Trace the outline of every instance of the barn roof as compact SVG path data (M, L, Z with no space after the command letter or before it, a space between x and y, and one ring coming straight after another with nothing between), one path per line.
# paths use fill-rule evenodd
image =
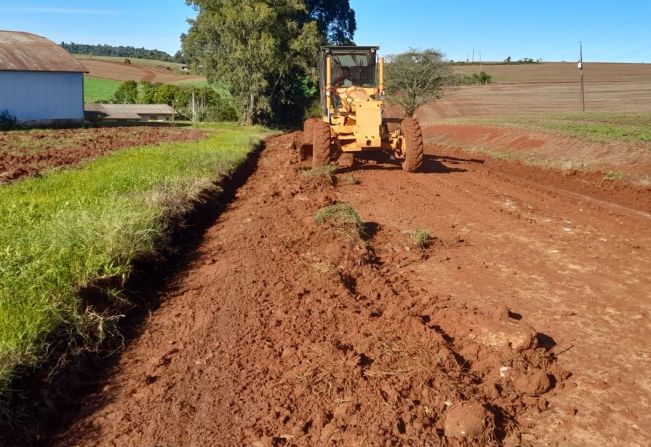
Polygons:
M58 72L87 72L86 68L63 48L48 39L31 33L0 30L0 71L35 71Z

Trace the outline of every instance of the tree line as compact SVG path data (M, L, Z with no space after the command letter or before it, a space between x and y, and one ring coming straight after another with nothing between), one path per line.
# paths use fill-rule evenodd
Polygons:
M184 61L180 51L173 56L164 51L141 48L137 48L129 46L93 45L61 42L60 46L70 53L74 54L100 56L122 57L129 58L138 58L163 61L168 62L176 62L183 63Z

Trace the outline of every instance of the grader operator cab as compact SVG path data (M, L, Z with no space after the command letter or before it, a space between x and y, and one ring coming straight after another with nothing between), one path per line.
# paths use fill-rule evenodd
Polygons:
M407 172L415 172L421 168L423 159L423 141L420 127L417 121L411 118L405 118L396 122L385 117L384 87L384 58L377 59L378 46L327 46L321 48L319 59L320 86L322 117L305 120L303 148L312 147L312 167L319 167L333 162L343 153L362 155L371 151L384 151L393 155Z

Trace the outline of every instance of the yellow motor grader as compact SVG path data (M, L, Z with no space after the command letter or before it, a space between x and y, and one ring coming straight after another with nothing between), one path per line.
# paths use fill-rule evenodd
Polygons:
M378 46L325 46L320 49L319 63L322 118L312 118L305 121L303 148L312 147L312 167L320 167L334 161L342 154L349 153L359 156L365 155L370 151L386 151L400 161L403 169L408 172L416 172L422 167L423 157L423 142L421 130L417 121L411 117L396 121L385 118L384 83L384 58L377 59Z

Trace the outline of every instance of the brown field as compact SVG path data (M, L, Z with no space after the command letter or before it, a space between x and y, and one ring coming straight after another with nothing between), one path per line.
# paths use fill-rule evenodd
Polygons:
M496 117L530 115L539 115L581 112L580 87L579 82L571 83L558 82L560 83L510 84L495 84L483 86L470 86L448 88L441 99L421 108L420 117L426 121L450 118L479 117ZM648 81L624 82L588 82L585 86L586 112L629 113L651 112L651 76Z
M480 68L493 77L494 83L486 86L468 86L447 88L441 99L420 109L420 118L427 123L438 119L472 117L495 117L568 113L581 112L579 72L574 63L544 63L523 65L485 65ZM584 70L586 112L635 113L651 112L651 64L633 64L587 63ZM479 72L479 65L469 66L458 66L454 69L465 74Z
M92 59L84 59L80 61L89 71L88 75L93 77L123 81L131 80L139 82L145 81L154 82L173 82L189 80L201 80L206 79L202 76L190 75L186 75L170 70L165 70L141 65Z
M558 63L525 64L519 65L497 65L485 64L481 66L477 65L460 65L454 66L454 71L466 74L477 73L481 70L492 76L494 81L501 84L506 83L538 83L561 82L573 83L578 81L579 73L576 63L567 63L562 62ZM586 82L623 82L644 81L649 82L651 78L651 64L609 63L594 63L586 62L584 66L584 75Z

